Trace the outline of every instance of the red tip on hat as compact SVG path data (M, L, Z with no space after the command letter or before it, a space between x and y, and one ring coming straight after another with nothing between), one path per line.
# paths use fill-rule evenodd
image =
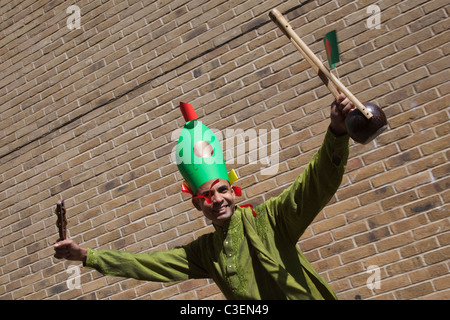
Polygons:
M188 103L180 102L180 108L183 116L186 122L197 119L198 117L195 111L194 110L193 106Z

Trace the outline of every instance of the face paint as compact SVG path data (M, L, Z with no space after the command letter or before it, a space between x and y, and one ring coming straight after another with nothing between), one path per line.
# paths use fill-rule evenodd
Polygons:
M209 191L208 197L201 195L192 197L195 199L198 199L203 198L205 200L207 204L211 204L212 203L211 196L211 190L215 184L217 184L219 181L219 179L216 179L211 185Z

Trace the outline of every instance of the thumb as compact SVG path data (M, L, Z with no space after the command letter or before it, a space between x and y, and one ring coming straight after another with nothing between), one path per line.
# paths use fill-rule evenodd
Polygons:
M59 241L54 243L54 248L57 248L66 246L70 245L73 241L70 239L64 239L66 240Z

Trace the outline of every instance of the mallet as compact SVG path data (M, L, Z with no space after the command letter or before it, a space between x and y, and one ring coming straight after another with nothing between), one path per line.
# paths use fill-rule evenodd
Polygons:
M348 114L346 121L346 127L349 135L354 140L359 143L365 144L371 141L380 134L387 128L387 122L385 114L379 107L372 103L368 103L362 104L334 75L329 72L318 58L300 38L294 31L291 26L281 13L276 9L272 9L269 14L270 17L291 41L304 57L316 72L323 82L328 88L335 98L339 97L339 92L343 92L352 103L358 108Z

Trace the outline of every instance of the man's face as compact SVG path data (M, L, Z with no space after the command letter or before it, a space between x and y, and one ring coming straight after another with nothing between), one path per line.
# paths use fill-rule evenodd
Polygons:
M223 226L224 222L233 215L235 208L235 194L234 190L230 185L228 181L223 179L218 179L217 184L214 179L207 182L197 189L196 196L204 196L201 198L193 198L192 201L195 207L199 210L203 212L204 216L212 221L216 225ZM204 198L211 199L210 203Z

